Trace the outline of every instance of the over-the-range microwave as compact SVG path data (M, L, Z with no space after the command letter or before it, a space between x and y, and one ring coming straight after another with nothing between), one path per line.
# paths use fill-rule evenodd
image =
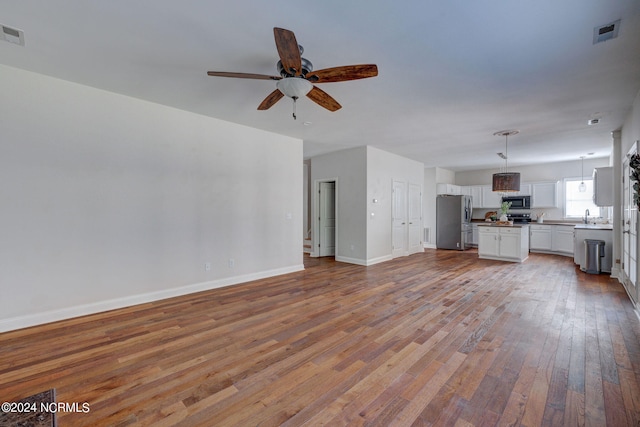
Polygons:
M531 196L503 196L502 199L503 202L511 202L511 206L510 209L531 209Z

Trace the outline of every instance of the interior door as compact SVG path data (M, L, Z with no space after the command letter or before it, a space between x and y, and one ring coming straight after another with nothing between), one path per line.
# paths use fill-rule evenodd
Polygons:
M393 181L392 196L392 257L397 257L404 256L407 248L407 224L408 220L407 207L407 189L406 182L400 181Z
M408 190L408 250L409 254L423 252L422 237L422 199L421 186L419 185L410 183Z
M319 253L319 257L328 256L335 256L335 242L336 220L335 197L335 182L320 182L319 195L319 226L320 230Z
M633 197L633 188L630 178L629 157L636 153L637 146L634 144L623 162L623 196L622 253L623 270L625 278L625 285L635 301L637 298L637 291L636 287L637 277L637 217L638 207L634 204Z

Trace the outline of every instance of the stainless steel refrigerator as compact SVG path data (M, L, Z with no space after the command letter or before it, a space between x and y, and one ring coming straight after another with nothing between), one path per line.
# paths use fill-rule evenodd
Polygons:
M471 196L465 195L438 195L436 201L437 216L436 217L436 247L440 249L445 249L464 250L471 247L472 237L472 229L471 225L472 211L472 203Z

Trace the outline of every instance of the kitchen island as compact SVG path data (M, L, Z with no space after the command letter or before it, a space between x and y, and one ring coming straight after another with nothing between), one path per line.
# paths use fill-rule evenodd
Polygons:
M528 258L529 250L529 224L515 224L511 226L505 226L488 223L478 223L478 254L480 258L506 261L513 262L522 262Z

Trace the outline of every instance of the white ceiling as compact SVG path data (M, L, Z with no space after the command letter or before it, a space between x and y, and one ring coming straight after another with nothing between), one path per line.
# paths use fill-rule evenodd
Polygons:
M573 160L592 152L594 157L608 156L611 150L611 131L620 128L640 88L640 2L636 0L541 0L533 1L463 0L361 1L327 0L315 2L260 1L76 0L17 0L1 2L0 23L24 31L25 47L0 41L0 63L250 126L303 139L305 157L354 146L369 145L423 162L426 167L437 166L458 171L500 167L503 162L495 153L504 151L505 140L492 134L502 129L519 129L521 133L509 138L509 165ZM322 84L322 88L344 106L332 114L305 98L297 103L297 121L292 119L292 100L284 98L268 111L257 111L258 104L276 87L273 81L207 77L207 70L277 75L273 26L292 30L315 69L354 64L377 63L380 76L358 81ZM593 28L621 19L619 38L593 45ZM590 118L601 118L600 125L587 126Z

